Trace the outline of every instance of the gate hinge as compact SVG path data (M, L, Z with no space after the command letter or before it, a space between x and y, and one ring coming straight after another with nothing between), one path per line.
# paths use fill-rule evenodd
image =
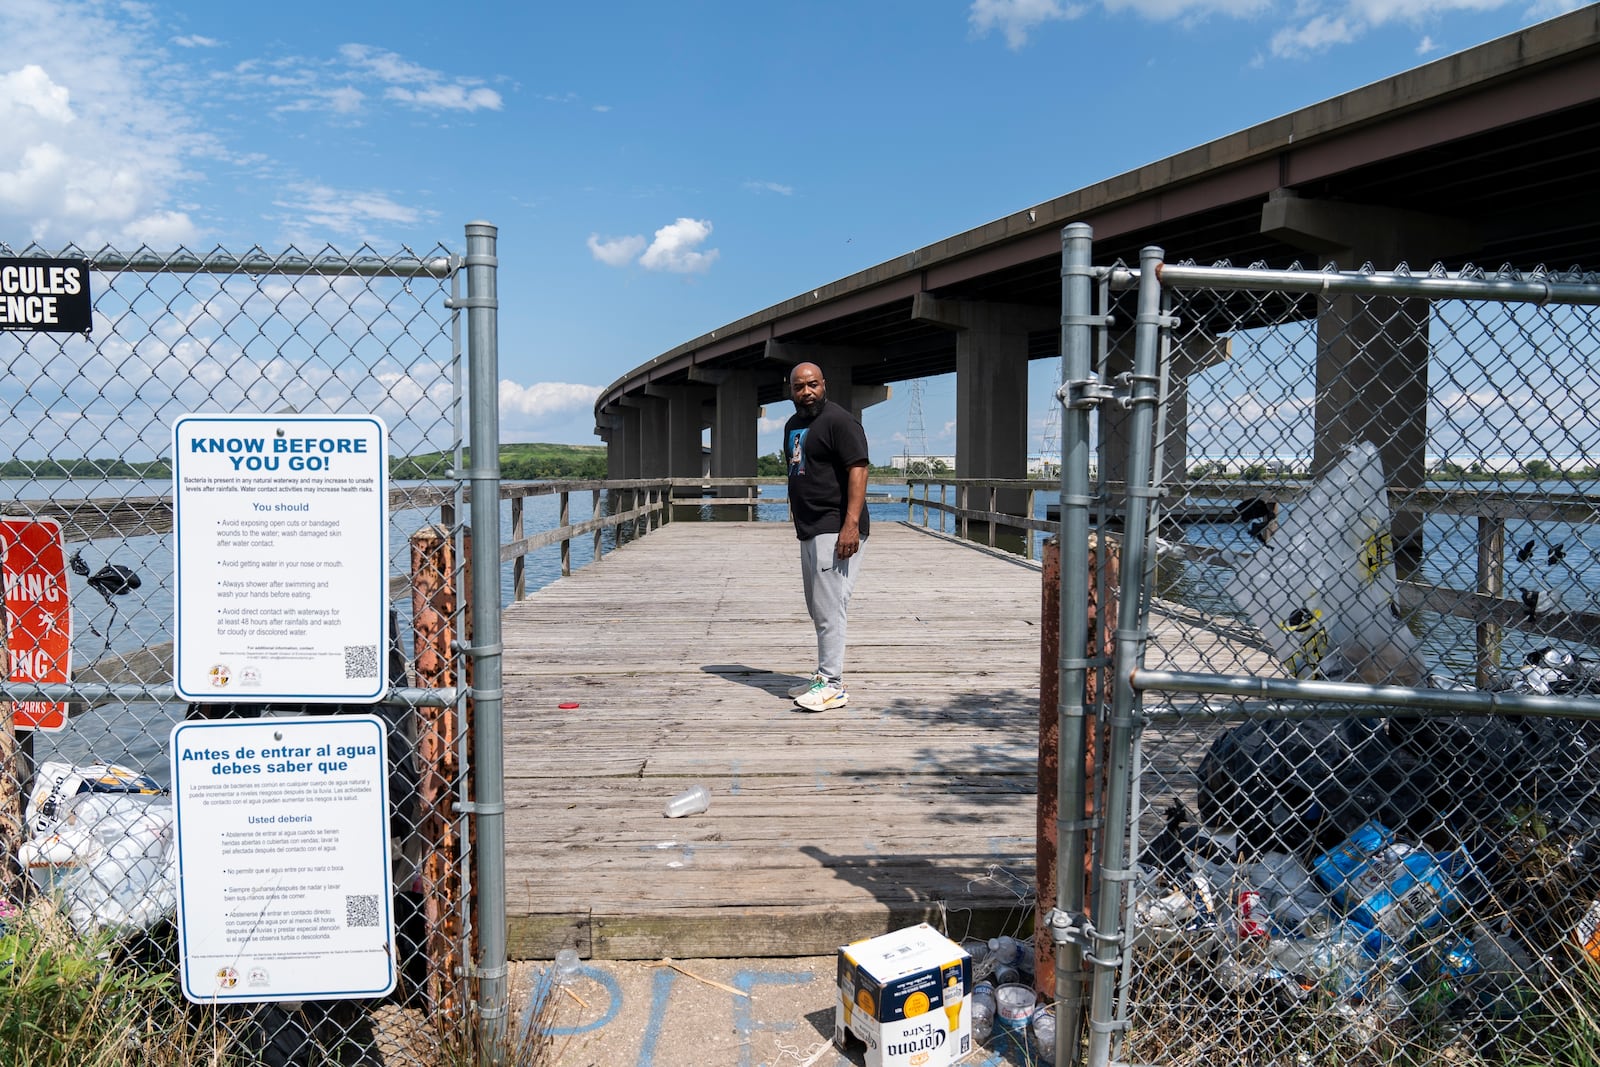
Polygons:
M1084 379L1064 382L1056 392L1056 398L1070 410L1095 408L1103 402L1117 400L1115 388L1103 383L1098 379Z
M1045 924L1049 931L1053 943L1058 946L1073 945L1088 953L1094 948L1096 935L1092 922L1085 912L1069 913L1053 907L1045 917Z

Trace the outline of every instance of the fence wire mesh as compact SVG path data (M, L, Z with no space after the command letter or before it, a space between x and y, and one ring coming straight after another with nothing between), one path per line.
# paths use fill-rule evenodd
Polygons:
M0 732L0 823L5 863L0 873L0 971L10 992L0 1009L14 1062L58 1062L31 1045L74 1016L105 1029L105 1043L72 1046L89 1063L435 1064L464 1033L471 995L458 986L471 958L471 829L460 809L471 764L461 697L440 695L445 706L185 704L173 698L174 595L172 425L181 413L377 414L390 432L388 686L453 695L464 682L462 487L459 478L465 387L459 327L449 303L461 263L450 251L229 253L63 252L0 247L0 258L87 260L93 306L88 334L0 332L4 505L9 677L13 683L71 680L76 698L61 730L21 729L26 714L51 710L48 701L0 702L20 715ZM374 713L386 722L397 987L388 998L195 1007L184 1003L175 977L169 731L185 719L340 713ZM66 564L66 589L31 588L26 573L49 552ZM21 616L44 606L71 654L22 628Z
M1146 1064L1581 1064L1600 1056L1600 564L1600 276L1580 273L1307 272L1164 266L1160 278L1163 315L1154 455L1159 492L1147 538L1140 618L1143 642L1132 774L1107 788L1129 790L1128 840L1135 879L1125 891L1113 871L1096 891L1123 895L1127 931L1114 1004L1096 1007L1119 1023L1113 1061ZM1113 295L1105 371L1126 370L1133 347L1134 292ZM1102 413L1102 471L1117 481L1126 416Z

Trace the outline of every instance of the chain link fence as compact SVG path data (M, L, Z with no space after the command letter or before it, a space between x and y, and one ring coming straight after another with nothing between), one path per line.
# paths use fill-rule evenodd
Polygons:
M1166 264L1153 248L1137 269L1100 269L1097 307L1067 308L1063 322L1094 322L1100 382L1120 381L1124 403L1098 405L1099 483L1123 538L1123 621L1114 636L1113 703L1097 719L1104 821L1081 944L1089 981L1087 1057L1092 1064L1582 1064L1600 1057L1600 418L1600 276L1579 271L1282 271Z
M471 814L475 767L468 671L498 686L497 647L472 649L467 572L480 579L471 596L497 614L499 566L468 568L467 504L498 477L492 456L465 472L462 451L480 425L476 406L494 407L493 228L473 224L466 258L447 250L191 253L0 249L27 289L30 267L67 263L84 267L93 306L88 332L0 331L0 440L5 440L3 512L9 677L0 707L13 712L0 735L0 906L10 996L3 1030L15 1038L35 1011L49 1030L55 1002L28 1000L61 969L86 991L78 1012L111 1035L102 1045L72 1045L84 1063L432 1064L463 1061L479 1018L503 1017L503 917L485 938L474 896L495 891L475 871L475 844L497 849ZM174 423L184 413L380 417L388 433L388 650L366 669L385 669L380 704L186 703L175 696ZM171 732L179 722L371 713L386 727L385 769L393 900L372 900L372 913L392 918L394 992L385 998L186 1004L178 991ZM260 558L302 551L266 528ZM21 324L41 306L17 297L7 322ZM468 382L480 373L488 384L471 406ZM489 235L474 260L475 227ZM218 580L239 578L219 559Z

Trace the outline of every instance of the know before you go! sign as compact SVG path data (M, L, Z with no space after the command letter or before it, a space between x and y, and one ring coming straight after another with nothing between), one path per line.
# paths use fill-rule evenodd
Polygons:
M89 281L88 260L13 258L0 258L0 330L69 333L89 333L92 327L92 305Z

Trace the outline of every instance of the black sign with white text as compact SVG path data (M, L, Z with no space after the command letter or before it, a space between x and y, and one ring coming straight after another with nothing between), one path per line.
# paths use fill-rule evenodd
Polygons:
M89 333L92 327L92 308L89 283L89 264L85 259L0 258L0 330L70 333Z

